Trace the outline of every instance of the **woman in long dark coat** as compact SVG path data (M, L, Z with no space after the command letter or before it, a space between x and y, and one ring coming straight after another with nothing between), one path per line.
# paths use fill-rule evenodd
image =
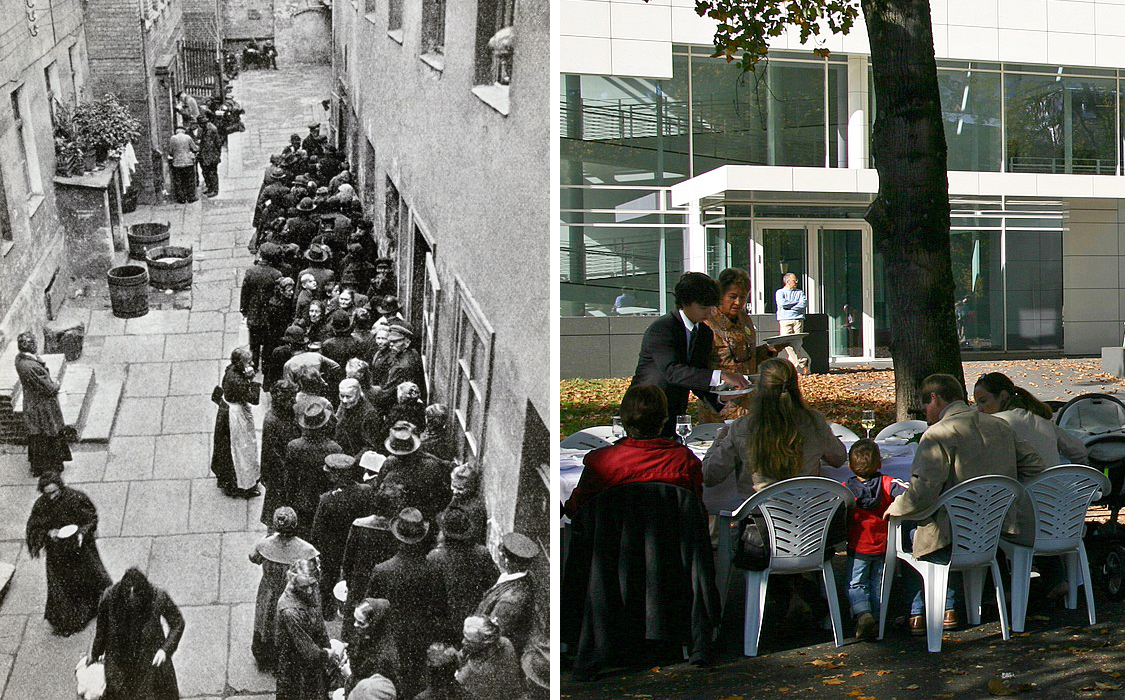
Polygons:
M375 674L381 675L398 685L398 655L389 621L390 602L386 599L367 598L356 608L353 615L355 633L348 650L348 655L352 674L345 685L345 689L349 694L358 682Z
M283 505L275 511L271 525L275 532L257 543L253 552L249 555L250 561L262 567L262 576L257 592L252 650L260 670L273 670L277 660L274 635L275 635L277 604L288 583L287 572L293 563L303 560L314 560L320 555L314 546L296 536L297 516L293 509Z
M327 695L327 671L336 659L330 649L330 642L320 609L317 567L310 560L294 562L288 573L288 584L277 605L275 639L278 658L276 672L276 700L320 700Z
M267 487L259 520L270 529L274 523L274 512L281 506L290 505L289 486L286 479L285 457L288 443L300 437L301 431L296 421L293 408L297 392L296 384L285 380L278 380L271 391L271 406L264 419L261 438L261 481Z
M233 351L222 381L223 396L219 403L216 420L211 470L217 477L218 485L228 496L250 498L260 494L256 486L260 478L260 467L256 433L250 405L258 403L259 386L253 383L254 370L249 347L239 347Z
M33 506L27 525L26 540L29 553L34 559L45 549L46 559L47 602L44 616L57 635L68 636L83 629L97 613L100 597L112 582L102 562L96 545L97 515L94 505L84 493L67 487L57 473L49 472L39 479L38 489L42 495ZM71 524L78 530L72 534L59 530Z
M20 381L23 394L24 421L28 434L28 457L32 473L37 476L48 471L63 472L65 461L71 461L72 457L65 434L66 427L58 399L60 384L51 378L49 369L38 355L35 337L30 333L24 332L17 337L18 353L15 360L15 367Z
M141 571L133 567L126 571L122 579L103 594L98 611L97 627L91 651L91 658L96 659L104 656L106 689L102 700L178 700L179 692L172 657L184 632L184 620L178 608L165 591L152 585ZM168 635L163 632L162 619L168 626Z

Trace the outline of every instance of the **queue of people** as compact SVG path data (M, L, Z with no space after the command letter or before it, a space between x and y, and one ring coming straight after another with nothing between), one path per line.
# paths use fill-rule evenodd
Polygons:
M879 598L887 531L884 517L924 513L945 491L966 480L983 475L1005 475L1025 482L1049 466L1087 461L1083 444L1051 422L1052 410L1000 372L984 373L974 385L975 407L969 405L961 382L948 374L929 375L921 384L922 406L929 428L922 434L914 457L909 484L882 474L879 447L872 440L858 440L849 451L831 431L826 418L803 401L799 384L801 361L773 355L780 349L756 344L754 326L743 310L749 279L742 270L724 270L718 282L700 273L685 273L675 288L677 310L653 323L645 335L634 380L622 400L620 412L626 436L615 443L586 453L582 474L563 510L573 515L599 493L616 485L651 481L675 484L701 495L703 487L714 487L735 475L737 493L745 499L774 483L795 477L821 475L821 465L849 466L854 475L844 482L857 499L842 523L828 532L848 553L846 585L858 636L872 640L878 632ZM671 436L669 425L686 405L688 392L697 393L705 420L728 419L701 460ZM916 557L948 562L951 541L941 512L912 524L907 537ZM744 568L761 569L768 567L769 533L760 514L750 514L741 529L733 563ZM782 577L794 580L790 611L811 611L818 621L828 609L818 585L808 578ZM925 635L925 618L919 578L911 575L910 606L900 621L914 635ZM1005 522L1004 536L1019 542L1033 526L1029 502L1014 506ZM718 385L739 386L735 378L756 374L753 392L724 405L712 391ZM1060 567L1047 564L1042 569L1056 597L1067 590ZM960 625L954 584L949 585L945 616L947 629Z
M169 139L167 155L171 171L171 193L176 203L188 203L197 201L200 172L203 179L205 197L216 197L219 192L218 168L229 133L245 130L241 117L244 111L232 95L232 89L229 85L224 89L217 89L205 106L200 106L197 100L185 91L177 93L174 107L176 115L173 135Z

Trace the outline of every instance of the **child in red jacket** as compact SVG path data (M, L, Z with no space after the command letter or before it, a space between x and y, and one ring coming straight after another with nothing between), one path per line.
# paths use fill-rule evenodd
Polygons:
M848 554L847 565L849 574L848 595L852 613L856 620L857 638L872 639L877 635L878 627L876 617L879 613L882 577L888 530L883 516L894 497L906 490L908 484L881 473L881 457L877 443L868 439L860 439L849 450L849 465L854 475L842 483L854 494L856 506L848 513Z

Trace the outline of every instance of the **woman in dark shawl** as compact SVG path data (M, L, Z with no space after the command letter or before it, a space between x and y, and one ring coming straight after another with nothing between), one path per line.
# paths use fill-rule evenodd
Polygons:
M277 604L275 642L277 652L276 685L276 700L308 700L324 698L327 694L327 671L339 660L331 650L328 634L321 614L318 587L318 567L310 560L300 560L289 567L288 583Z
M357 683L376 674L383 676L398 685L398 656L393 635L389 625L389 617L390 601L382 598L366 598L354 611L354 636L348 650L348 656L352 673L345 686L346 692L350 693Z
M313 560L320 555L315 547L297 536L297 515L291 507L283 506L276 509L271 525L275 532L258 542L249 557L251 562L262 566L262 576L257 593L252 652L261 670L272 670L278 661L274 640L277 604L287 585L287 572L293 563L302 560Z
M100 558L96 543L97 512L89 498L80 491L67 487L56 472L48 472L39 478L38 489L42 494L33 507L27 524L26 543L31 556L36 559L42 550L46 550L46 577L48 592L44 616L57 635L68 636L83 629L96 614L101 595L112 583ZM70 533L71 524L78 529Z
M260 493L256 486L260 478L260 467L256 432L250 404L258 405L260 386L251 381L255 373L249 348L244 346L232 351L230 364L226 369L222 382L223 395L219 402L216 420L211 470L217 477L218 485L228 496L246 498L257 497Z
M259 520L268 527L272 529L277 508L289 504L289 488L286 482L285 456L289 442L300 437L301 432L296 420L293 408L298 386L288 380L278 380L271 390L271 406L264 419L261 437L261 482L267 487Z
M90 657L96 659L104 656L106 688L103 700L178 700L179 692L172 657L184 632L184 620L178 608L165 591L152 585L141 571L134 567L126 571L122 579L103 594L98 611L97 627ZM169 628L165 636L162 620Z

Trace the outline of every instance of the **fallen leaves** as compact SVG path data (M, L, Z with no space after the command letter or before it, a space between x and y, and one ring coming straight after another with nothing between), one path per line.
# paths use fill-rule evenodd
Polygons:
M992 677L987 684L987 689L990 695L997 696L1008 696L1017 694L1017 691L1008 684L1004 679L997 677Z

